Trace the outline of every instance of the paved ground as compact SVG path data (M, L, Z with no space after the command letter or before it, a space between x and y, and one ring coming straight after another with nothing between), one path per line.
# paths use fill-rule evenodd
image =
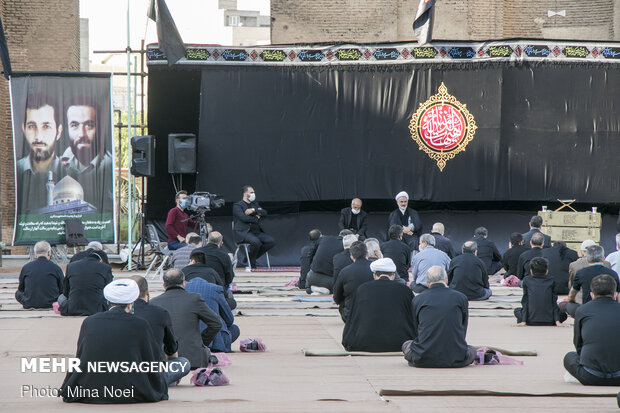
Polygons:
M287 412L296 411L349 412L474 411L562 411L577 409L581 411L617 411L616 397L576 398L526 397L379 397L380 389L477 390L519 391L537 394L550 392L615 393L619 388L588 387L563 382L562 356L572 349L572 325L564 327L515 327L513 319L506 317L471 317L467 342L476 345L490 345L512 349L536 349L539 357L522 357L524 366L475 366L451 370L409 368L402 357L304 357L300 350L304 348L321 349L339 349L343 324L338 317L280 316L237 316L243 337L261 337L268 346L268 352L256 354L238 352L228 355L234 365L224 368L232 383L228 387L198 388L191 385L186 377L178 387L169 389L170 400L154 404L113 407L115 412L140 411ZM77 335L83 318L64 318L45 312L10 311L0 311L0 411L44 412L65 411L109 411L110 406L69 405L54 397L21 397L22 385L29 385L41 388L58 387L63 380L64 374L20 373L20 357L43 356L69 357L75 355ZM290 277L286 274L259 275L239 273L240 286L258 286ZM6 298L13 287L10 278L5 278L1 296ZM280 307L290 301L274 298L273 305ZM239 302L251 313L252 301ZM264 307L270 303L263 301L256 301ZM152 289L160 289L159 284L155 282Z

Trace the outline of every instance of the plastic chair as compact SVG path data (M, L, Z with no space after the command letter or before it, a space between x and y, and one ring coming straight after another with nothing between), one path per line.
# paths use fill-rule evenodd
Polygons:
M250 272L251 270L249 252L249 246L252 244L245 242L235 242L236 246L236 249L234 253L232 262L233 268L236 268L238 261L237 254L242 246L245 250L246 260L246 264L245 271ZM272 269L271 268L269 256L268 252L265 252L265 256L267 261L268 268ZM234 220L232 223L232 226L233 240L235 236L234 224Z
M146 224L147 234L147 238L152 249L152 252L156 254L157 258L152 260L145 274L145 278L149 278L148 277L151 271L156 264L159 258L161 262L155 271L152 278L155 279L162 275L166 264L172 255L172 251L162 248L155 226L152 224Z

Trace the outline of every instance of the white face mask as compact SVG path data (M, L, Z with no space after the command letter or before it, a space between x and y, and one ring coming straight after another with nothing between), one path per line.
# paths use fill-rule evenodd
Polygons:
M356 215L360 213L361 210L359 209L351 209L352 214Z
M252 193L248 195L248 199L251 203L252 202L256 199L256 197L255 193Z

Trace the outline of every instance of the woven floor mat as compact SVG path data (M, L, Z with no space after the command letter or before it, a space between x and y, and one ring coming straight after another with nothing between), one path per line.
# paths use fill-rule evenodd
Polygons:
M502 392L478 389L464 390L400 390L382 389L378 392L380 396L480 396L503 397L585 397L589 398L594 397L616 397L617 392L593 393L561 392L542 393L522 392Z

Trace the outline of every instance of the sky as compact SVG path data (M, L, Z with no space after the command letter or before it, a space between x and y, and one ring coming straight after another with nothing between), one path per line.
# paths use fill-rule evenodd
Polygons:
M132 49L140 49L140 39L146 38L146 44L157 42L155 23L149 19L148 24L146 14L150 0L84 0L80 0L80 18L89 18L89 50L91 54L93 50L125 50L127 43L127 6L130 1L130 26L131 40L130 45ZM184 42L201 44L218 43L219 31L225 30L212 24L205 24L217 8L218 0L167 0L166 2ZM238 0L238 10L258 10L263 15L270 15L270 0Z

